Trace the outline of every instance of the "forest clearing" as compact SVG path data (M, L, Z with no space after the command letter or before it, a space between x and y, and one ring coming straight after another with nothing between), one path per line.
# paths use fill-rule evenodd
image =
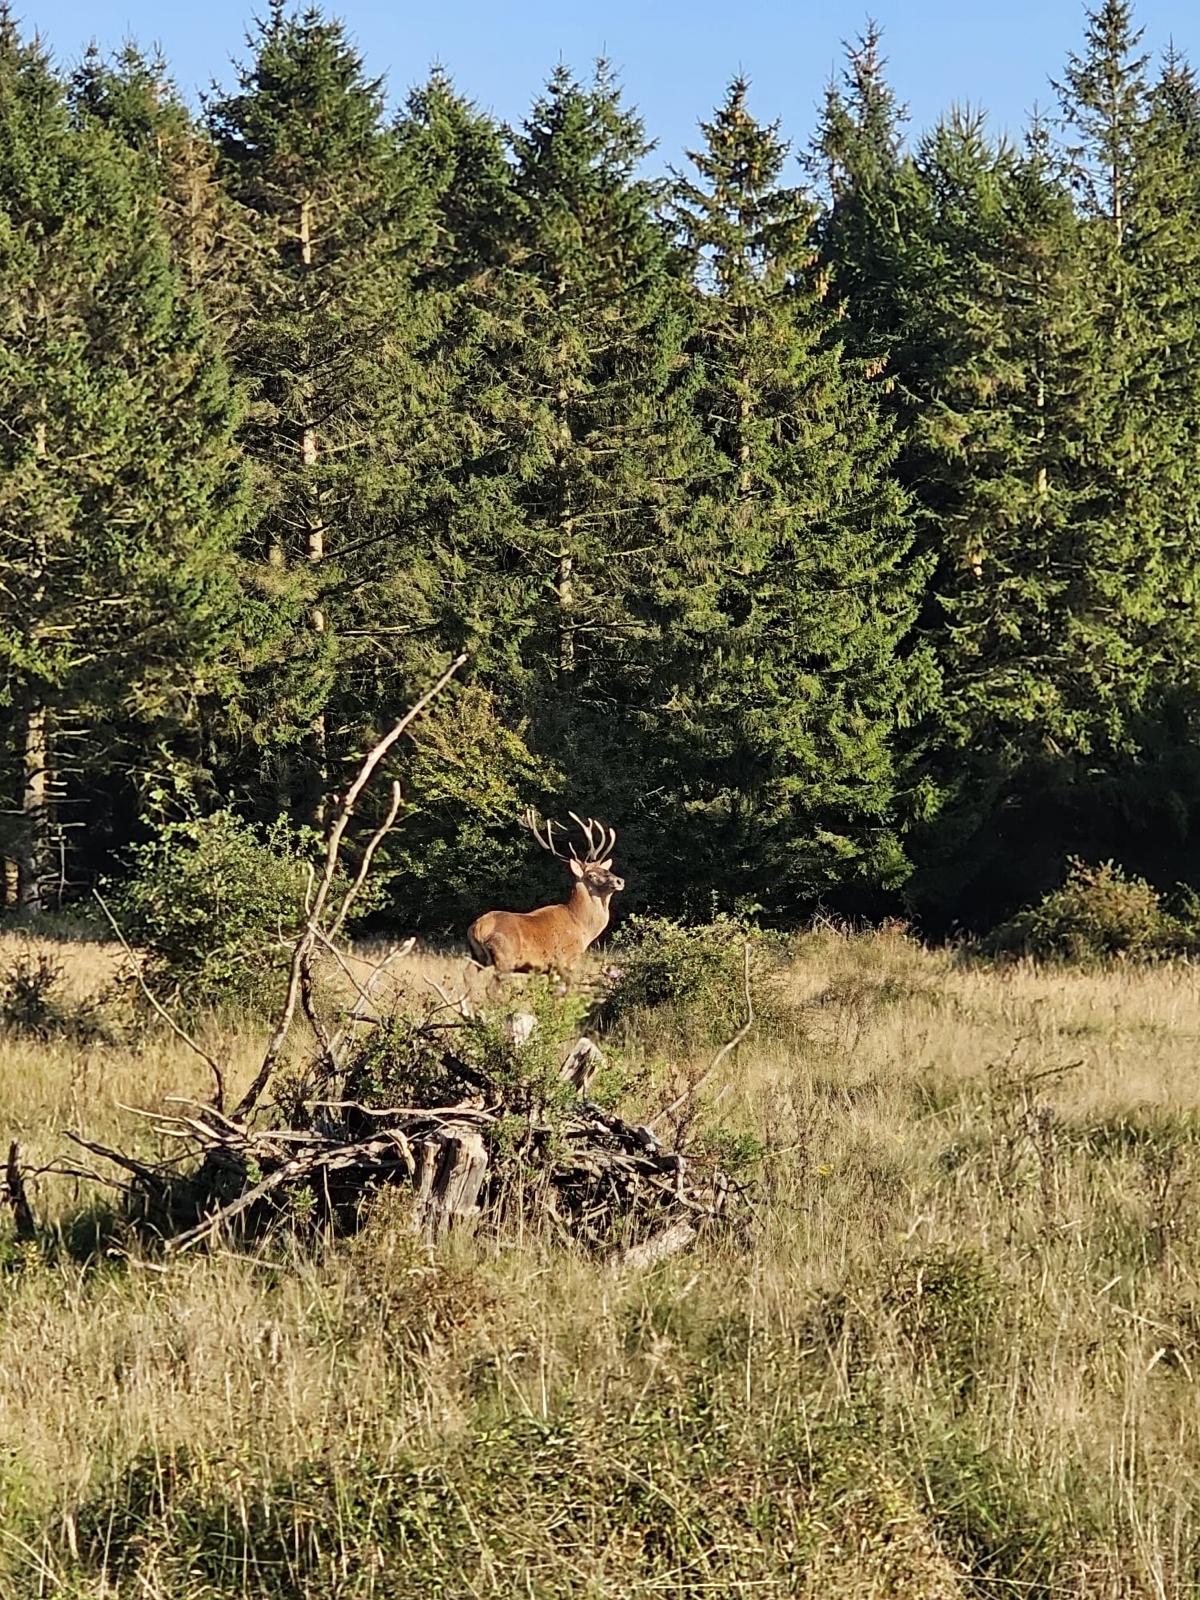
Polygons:
M797 1596L813 1600L1179 1600L1200 1594L1200 84L1161 1L1097 0L1048 69L1049 109L993 126L974 105L968 55L937 119L913 128L874 21L849 42L817 102L774 107L745 72L709 68L684 148L662 152L610 60L555 68L511 119L424 61L375 77L347 19L271 0L221 81L195 96L158 49L93 44L67 64L0 0L0 1161L0 1600L630 1600ZM829 7L771 7L770 57L812 63ZM909 30L921 60L996 8L960 6L952 28L923 0ZM525 15L489 6L469 30L498 50ZM661 89L684 79L675 38Z
M354 1237L314 1248L282 1238L166 1259L100 1212L96 1186L50 1176L29 1185L43 1238L4 1246L4 1337L0 1363L0 1457L5 1508L0 1591L13 1597L494 1595L1131 1596L1184 1595L1197 1581L1200 1144L1200 977L1191 965L1076 970L984 965L923 949L898 928L858 935L825 928L793 938L760 980L758 1025L702 1091L693 1130L749 1181L747 1225L644 1270L620 1268L551 1234L481 1226L428 1249L386 1202ZM149 1149L153 1129L129 1109L210 1092L204 1064L164 1031L130 1044L31 1042L8 1031L0 1045L0 1103L29 1170L63 1155L66 1126L125 1149ZM651 1118L708 1059L711 1045L669 1005L630 1013L612 1042L630 1115ZM63 1002L96 993L121 964L117 948L4 935L4 963L40 948L62 969ZM462 981L460 953L412 952L394 965L390 1003ZM209 1021L242 1085L252 1076L266 1031Z

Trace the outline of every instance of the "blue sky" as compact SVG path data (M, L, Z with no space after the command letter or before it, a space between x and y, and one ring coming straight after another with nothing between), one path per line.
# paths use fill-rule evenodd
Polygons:
M599 53L612 59L659 148L649 167L676 164L734 72L743 70L752 80L752 108L762 118L780 117L793 144L806 142L825 83L840 60L840 40L858 33L868 11L883 25L891 78L919 131L956 99L985 108L996 130L1019 131L1031 106L1054 104L1048 82L1082 38L1083 8L1076 0L869 0L862 11L803 0L691 0L613 0L604 8L525 0L431 0L393 7L347 0L327 7L345 19L373 74L386 76L395 102L439 60L462 90L504 120L518 121L547 73L560 59L584 72ZM170 7L142 0L15 0L26 31L37 30L62 64L71 65L92 38L108 48L127 36L163 47L177 82L191 99L213 79L231 80L230 57L244 55L244 34L257 0L185 0ZM1137 11L1149 47L1160 50L1170 38L1200 64L1200 10L1193 0L1143 0Z

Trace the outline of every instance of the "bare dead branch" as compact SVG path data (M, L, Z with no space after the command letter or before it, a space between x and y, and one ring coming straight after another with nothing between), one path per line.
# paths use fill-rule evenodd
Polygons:
M399 1106L385 1107L371 1107L358 1100L331 1100L320 1099L306 1102L307 1107L328 1109L347 1109L372 1118L399 1117L437 1121L449 1118L465 1118L494 1123L496 1119L495 1112L483 1108L466 1105L457 1105L424 1108Z
M153 993L146 981L139 961L98 889L93 888L93 894L122 948L128 960L143 995L162 1020L166 1022L174 1034L208 1065L214 1081L213 1107L222 1112L224 1104L224 1078L222 1069L216 1060L186 1032Z
M317 1008L312 969L312 949L311 944L301 965L301 1003L306 1018L321 1048L321 1056L326 1072L332 1073L336 1068L332 1039Z
M243 1120L255 1107L276 1066L292 1024L301 987L304 964L316 939L319 925L336 874L341 842L363 788L387 752L465 663L467 656L463 653L458 656L430 688L365 756L355 779L341 802L330 829L326 847L325 866L313 896L306 925L294 944L284 1003L258 1073L232 1114L236 1120Z
M355 879L348 889L328 933L329 940L336 938L354 901L361 890L367 877L373 856L380 843L393 826L400 809L402 796L399 782L394 780L392 787L392 800L384 821L370 840L365 850Z
M645 1268L686 1249L697 1237L697 1229L694 1223L687 1219L679 1219L658 1233L640 1243L618 1252L612 1259L610 1264L615 1267Z
M373 1020L378 1023L380 1019L371 1017L365 1008L370 1005L374 987L392 962L410 953L415 944L415 938L411 938L387 954L382 961L376 964L364 985L359 983L346 962L334 945L319 933L318 935L338 961L342 969L358 991L358 998L343 1024L336 1032L333 1039L333 1049L335 1056L353 1025L358 1022Z
M467 997L465 992L456 999L452 999L437 981L426 976L422 981L436 993L444 1008L454 1011L465 1020L470 1018L472 1014L467 1004Z
M163 1180L162 1168L153 1167L96 1142L85 1138L71 1130L64 1130L65 1137L84 1148L108 1160L127 1171L155 1186L160 1186Z
M30 1240L36 1237L36 1224L33 1212L27 1197L20 1161L21 1149L18 1142L14 1141L10 1144L7 1160L5 1178L5 1199L12 1211L18 1240Z
M290 1182L314 1176L324 1170L353 1165L367 1161L381 1162L404 1167L411 1175L415 1170L415 1162L407 1140L399 1130L392 1129L369 1140L351 1144L328 1146L316 1153L304 1152L287 1161L232 1201L212 1213L192 1228L168 1241L166 1248L176 1254L187 1250L219 1231L259 1201Z

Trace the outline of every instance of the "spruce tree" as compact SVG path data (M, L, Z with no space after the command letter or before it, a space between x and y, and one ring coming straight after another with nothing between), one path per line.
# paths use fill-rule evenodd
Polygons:
M162 221L172 245L175 261L188 289L201 295L211 324L226 332L245 312L240 281L249 244L245 218L220 185L217 175L217 152L207 132L192 116L171 80L166 62L158 52L148 54L129 41L107 59L93 45L71 79L69 99L73 121L80 126L94 121L120 138L137 157L148 186L156 193Z
M1089 610L1081 590L1081 558L1093 489L1082 451L1095 349L1081 236L1070 194L1054 173L1041 132L1024 155L987 143L978 119L955 115L923 142L915 163L930 200L924 276L913 281L912 349L921 341L929 354L911 381L920 400L906 439L905 464L923 500L924 541L936 566L921 628L939 663L943 687L935 721L921 730L921 762L937 816L913 840L919 869L910 891L925 914L941 918L973 882L975 897L1034 893L1060 845L1062 822L1054 795L1070 785L1064 757L1088 745L1087 718L1105 715L1079 636ZM1018 833L1022 873L1012 871Z
M680 319L665 230L654 215L657 188L635 174L649 148L640 119L623 106L617 84L602 62L590 87L559 68L514 142L517 219L514 266L506 283L522 316L522 344L508 378L517 407L511 423L528 430L522 453L537 453L515 488L528 569L535 582L532 644L539 660L537 693L561 708L540 719L565 753L572 707L609 702L627 643L644 621L643 604L669 548L684 481L686 412L673 407L672 385L683 366Z
M22 42L9 12L0 13L0 313L0 529L2 692L22 771L11 774L22 819L18 848L21 902L36 911L51 867L52 832L69 820L88 823L93 848L105 825L95 803L98 782L115 768L144 784L154 772L203 755L187 738L205 698L223 691L242 611L230 549L242 512L242 481L231 440L239 409L196 302L181 282L125 146L101 126L71 127L63 88L38 45Z
M896 445L862 364L846 356L810 242L813 209L803 193L780 182L789 150L774 125L760 125L746 109L747 85L738 79L705 131L705 147L691 155L697 176L678 185L678 221L700 283L696 355L702 374L698 400L722 465L704 509L724 556L704 628L696 629L677 697L678 713L663 729L678 770L687 774L678 826L688 827L726 901L756 899L775 913L788 912L845 883L896 883L907 870L896 829L899 779L894 753L895 733L923 692L924 662L906 656L906 641L923 583L923 570L911 560L912 531L908 505L891 474Z
M910 250L895 364L897 387L910 395L901 468L922 503L924 537L938 564L923 628L943 668L944 698L936 727L926 730L924 760L941 814L915 846L923 865L912 890L923 907L944 914L970 883L984 917L1043 890L1073 849L1102 855L1171 826L1177 844L1196 789L1178 755L1191 741L1195 701L1196 511L1196 213L1187 175L1185 127L1152 95L1127 8L1114 2L1090 17L1086 52L1072 59L1062 91L1070 145L1057 157L1044 125L1035 124L1025 157L988 147L964 118L953 118L922 144L914 165L928 202L919 244ZM1010 866L1018 840L1021 875Z
M479 207L457 227L479 257L476 271L455 298L454 319L465 352L457 403L467 450L463 466L446 484L440 540L448 597L507 718L528 724L531 748L560 769L568 803L628 819L641 786L638 726L649 691L646 662L681 582L681 534L699 430L684 390L686 311L667 231L655 215L656 187L636 174L647 148L640 120L622 104L619 88L602 65L589 85L560 68L512 141L512 184L505 189L492 158L485 163L486 187L501 194L505 227L481 229Z
M1170 87L1154 92L1147 78L1145 55L1126 0L1108 0L1088 17L1084 52L1071 58L1060 89L1070 174L1081 195L1090 302L1097 332L1083 450L1093 487L1082 536L1086 540L1078 654L1103 717L1102 748L1144 764L1155 744L1164 742L1156 727L1167 715L1173 743L1195 726L1199 664L1195 655L1200 539L1200 472L1195 443L1200 404L1200 237L1192 143L1195 135ZM1196 806L1197 795L1158 795L1164 813L1179 815Z
M240 74L237 92L212 101L207 112L229 192L250 217L254 247L247 267L248 314L232 347L236 369L251 386L252 402L243 437L261 488L261 510L251 551L282 624L280 657L260 679L259 736L273 761L277 802L317 822L342 758L358 747L381 711L379 697L395 702L409 687L394 658L388 591L404 578L403 519L421 461L409 448L419 425L423 379L416 353L421 335L421 305L413 300L408 254L422 211L407 193L394 133L384 121L382 84L368 77L341 24L312 9L289 15L278 0L252 36L253 58Z
M856 355L886 364L889 377L882 391L905 422L908 318L911 306L907 291L915 257L920 258L928 222L926 197L903 139L907 113L888 83L880 29L872 23L854 46L848 46L841 81L829 84L817 131L804 161L809 174L822 186L827 204L814 221L814 234L842 321L846 348Z

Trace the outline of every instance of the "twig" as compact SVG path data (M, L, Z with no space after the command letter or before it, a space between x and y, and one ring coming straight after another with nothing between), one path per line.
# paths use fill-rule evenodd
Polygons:
M383 960L375 965L365 985L359 982L346 959L323 930L316 929L316 938L336 960L345 976L357 991L360 999L364 1003L369 1002L373 986L392 961L409 954L417 942L414 935L386 955Z
M325 1109L349 1109L371 1117L405 1117L417 1120L443 1120L449 1118L462 1118L493 1122L497 1120L495 1111L464 1105L438 1106L425 1108L417 1107L393 1106L375 1108L356 1100L333 1100L317 1099L304 1102L307 1107Z
M307 1020L321 1048L321 1055L329 1074L337 1069L330 1035L317 1009L313 980L312 963L312 950L311 945L301 965L301 1002Z
M456 1011L464 1020L470 1020L472 1015L467 1003L467 996L465 991L457 1000L452 1000L441 985L431 978L425 977L422 981L436 993L442 1003L443 1008ZM435 1013L440 1008L433 1008Z
M342 927L350 908L364 884L376 849L393 825L399 812L402 798L399 781L394 779L392 787L392 800L385 819L367 844L356 876L346 893L328 934L330 940L336 938Z
M10 1145L7 1160L5 1180L5 1198L13 1213L17 1240L30 1240L36 1237L36 1223L26 1192L20 1165L20 1144L14 1140Z
M139 962L98 889L93 888L93 894L105 917L127 956L142 993L162 1020L166 1022L176 1036L207 1064L213 1076L215 1088L213 1106L218 1112L223 1111L224 1099L224 1079L222 1069L215 1059L182 1028L153 993L145 979Z
M157 1187L161 1187L163 1180L162 1171L84 1137L70 1130L64 1130L65 1136L73 1142L95 1154L99 1155Z
M86 1167L73 1165L63 1162L54 1162L38 1168L28 1170L26 1176L31 1179L47 1176L61 1177L87 1181L126 1192L126 1185L101 1173Z
M729 1053L746 1037L755 1020L750 983L751 947L748 939L744 944L743 978L746 1019L734 1035L720 1047L707 1067L695 1081L665 1109L649 1120L649 1127L671 1116L696 1095L701 1087L713 1074Z
M336 873L341 842L361 792L384 756L417 717L451 680L468 658L464 652L457 657L432 686L367 754L332 823L327 840L325 866L313 897L306 925L294 944L285 999L261 1066L255 1078L232 1114L238 1120L244 1119L255 1106L275 1068L293 1021L302 978L303 966L316 939L318 928Z

